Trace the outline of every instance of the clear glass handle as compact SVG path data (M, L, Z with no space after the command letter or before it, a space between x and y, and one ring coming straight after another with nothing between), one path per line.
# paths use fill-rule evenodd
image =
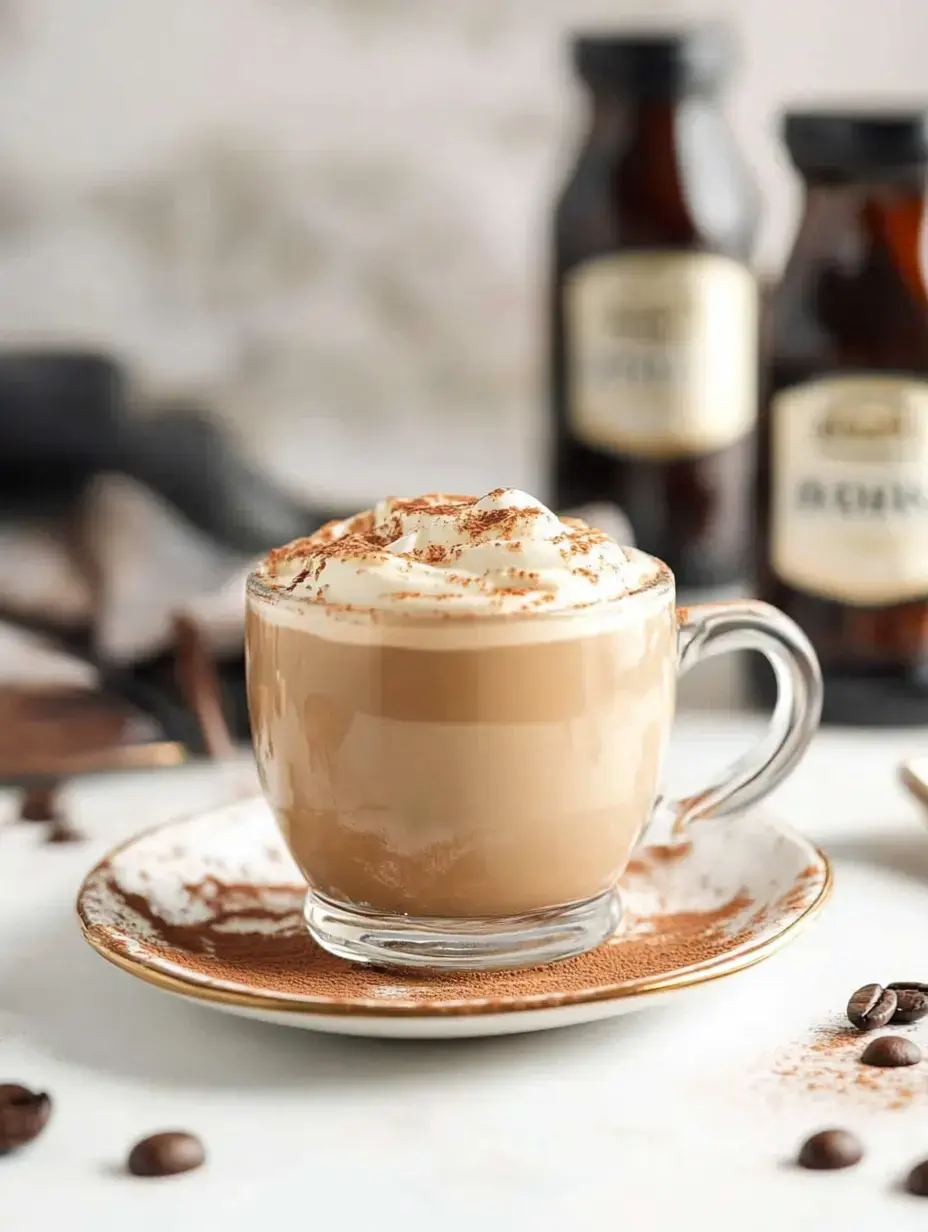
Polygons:
M679 833L691 820L711 814L716 816L742 810L767 795L791 772L805 751L818 726L822 704L822 679L817 657L806 636L794 622L777 609L762 602L740 601L681 607L677 611L679 645L678 674L683 674L699 661L736 650L758 650L766 656L775 673L778 687L777 701L765 737L731 766L727 772L699 792L677 800L658 797L654 816L669 815L674 833Z

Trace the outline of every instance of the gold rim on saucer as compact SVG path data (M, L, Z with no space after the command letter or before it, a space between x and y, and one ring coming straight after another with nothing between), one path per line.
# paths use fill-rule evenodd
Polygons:
M798 935L821 911L833 890L833 869L826 854L812 843L824 876L813 900L775 935L727 955L718 956L662 976L638 979L600 988L504 998L484 998L471 1001L400 1003L357 997L307 999L213 987L180 975L169 975L146 962L120 952L99 926L89 922L84 911L83 897L90 884L114 858L146 835L177 824L176 820L134 836L111 851L89 872L80 889L76 904L79 923L85 940L103 959L149 985L197 1001L255 1011L309 1016L406 1019L450 1018L520 1013L654 995L710 982L743 971L771 957Z

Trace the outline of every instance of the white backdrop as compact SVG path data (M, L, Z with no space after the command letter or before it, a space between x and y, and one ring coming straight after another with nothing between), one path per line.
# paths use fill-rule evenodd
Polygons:
M354 501L378 491L443 486L458 490L501 482L534 486L542 422L543 279L548 215L581 121L581 96L569 78L564 30L647 14L672 18L726 14L740 32L743 61L728 95L727 111L762 186L766 206L758 260L775 269L789 241L796 191L774 136L774 113L782 100L837 96L912 97L923 89L928 6L923 0L654 0L647 6L614 0L83 0L3 0L0 25L0 339L75 341L114 347L160 391L203 393L289 484Z

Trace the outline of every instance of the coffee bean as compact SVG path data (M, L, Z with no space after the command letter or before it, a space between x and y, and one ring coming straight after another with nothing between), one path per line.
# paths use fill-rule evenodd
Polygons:
M47 1094L35 1092L18 1084L0 1084L0 1156L25 1145L38 1137L47 1124L51 1114L51 1099Z
M849 1131L840 1129L830 1129L814 1134L803 1143L798 1156L798 1165L804 1168L816 1170L834 1170L850 1167L859 1162L863 1155L863 1147L858 1138Z
M928 1159L913 1167L906 1180L906 1189L911 1195L928 1197Z
M860 1059L863 1064L881 1067L896 1067L913 1065L921 1061L921 1051L915 1043L902 1036L880 1036L867 1045Z
M202 1143L193 1135L180 1131L167 1131L152 1135L138 1142L132 1149L129 1155L127 1165L129 1172L138 1177L163 1177L191 1171L203 1165L205 1161L205 1153Z
M894 985L892 989L896 992L897 1000L897 1006L892 1022L902 1024L913 1023L928 1015L928 990L924 987Z
M889 989L885 989L878 984L868 984L858 989L851 997L847 1006L847 1017L854 1026L861 1030L871 1030L887 1025L892 1018L897 1006L897 994Z
M58 790L57 784L50 787L44 786L36 786L27 790L22 798L20 805L19 816L22 821L40 823L56 821L58 814L57 803L56 799Z
M65 822L59 820L50 827L46 836L46 842L53 844L67 844L84 842L85 837L83 833Z

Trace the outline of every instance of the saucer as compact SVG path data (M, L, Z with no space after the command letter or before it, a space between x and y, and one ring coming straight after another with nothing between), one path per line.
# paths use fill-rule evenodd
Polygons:
M252 798L146 832L115 850L89 874L79 893L78 915L86 939L104 958L151 985L219 1009L279 1024L341 1034L422 1038L507 1034L581 1023L626 1013L750 966L772 955L820 911L831 889L831 871L824 853L766 812L697 822L684 842L639 849L623 880L624 922L616 938L586 955L532 970L470 974L414 974L359 966L331 956L315 945L303 930L301 911L305 887L262 798Z

